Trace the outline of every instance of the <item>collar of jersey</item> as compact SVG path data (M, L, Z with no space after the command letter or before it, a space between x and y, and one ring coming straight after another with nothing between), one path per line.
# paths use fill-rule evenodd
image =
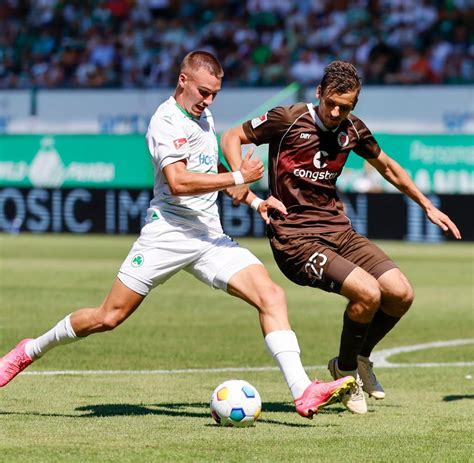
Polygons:
M197 118L190 113L185 109L175 100L175 104L180 111L187 117L193 120L197 120L200 118Z
M327 128L319 117L316 111L316 106L311 105L313 104L307 104L308 108L317 126L324 131L328 131L335 132L339 129L340 125L340 123L336 128L332 129Z

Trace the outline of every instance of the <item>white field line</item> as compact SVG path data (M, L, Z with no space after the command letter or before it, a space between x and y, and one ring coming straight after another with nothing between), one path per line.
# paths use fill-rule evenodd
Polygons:
M447 347L451 347L465 345L474 343L474 339L457 339L459 340L439 341L408 346L397 347L389 349L386 349L373 353L372 360L374 362L374 366L381 367L397 368L404 367L425 367L448 366L473 366L474 362L431 363L411 363L407 364L403 363L392 363L387 360L390 356L402 353L428 349Z
M134 370L69 370L47 371L27 371L22 373L22 375L35 375L48 376L71 375L124 375L128 374L139 375L145 375L160 374L164 375L173 374L216 373L227 372L248 372L271 371L279 371L278 367L240 367L218 368L190 369L182 369ZM474 362L451 362L409 363L392 363L387 360L390 356L406 352L410 352L427 349L458 346L470 344L474 344L474 339L458 339L460 340L443 341L439 341L428 343L384 349L373 353L372 358L375 367L390 368L407 368L430 367L459 367L474 366ZM307 369L323 369L327 367L326 365L306 366Z

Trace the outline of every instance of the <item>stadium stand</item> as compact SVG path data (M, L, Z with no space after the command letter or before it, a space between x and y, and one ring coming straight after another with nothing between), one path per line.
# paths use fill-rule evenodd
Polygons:
M173 86L177 72L174 63L180 62L183 55L193 49L207 49L219 57L226 71L225 86L261 86L282 85L296 80L308 85L319 81L325 64L334 58L352 61L361 69L365 84L444 84L474 83L474 43L473 38L474 8L472 0L202 0L197 1L173 0L2 0L0 4L0 88L144 88Z

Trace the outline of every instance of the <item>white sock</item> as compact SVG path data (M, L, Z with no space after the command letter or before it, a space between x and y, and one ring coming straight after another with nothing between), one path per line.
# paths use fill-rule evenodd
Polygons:
M297 338L294 332L290 330L274 331L266 335L265 340L266 345L273 357L277 362L283 374L294 399L300 398L306 388L312 383L306 373L301 362L300 355L300 350Z
M66 344L82 339L77 337L71 325L70 318L71 315L69 315L59 322L49 331L37 338L30 341L25 344L25 351L32 359L36 359L40 357L55 346Z

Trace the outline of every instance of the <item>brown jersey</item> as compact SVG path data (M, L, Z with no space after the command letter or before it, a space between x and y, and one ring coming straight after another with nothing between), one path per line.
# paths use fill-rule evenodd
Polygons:
M284 217L272 217L271 227L276 235L287 236L339 231L345 230L351 227L349 219L344 214L342 204L336 192L336 181L343 168L351 150L365 159L377 158L380 153L380 148L370 131L360 119L352 114L335 129L327 129L319 118L313 104L298 103L291 106L277 107L257 118L248 121L243 124L243 130L250 141L257 145L269 143L269 182L271 194L281 201L287 207L288 215Z

